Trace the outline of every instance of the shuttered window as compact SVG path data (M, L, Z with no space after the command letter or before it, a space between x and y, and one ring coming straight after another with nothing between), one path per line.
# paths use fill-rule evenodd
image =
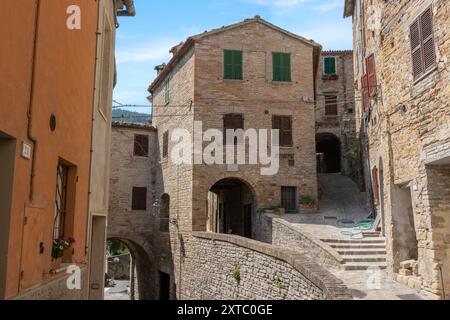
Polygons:
M433 27L433 16L431 7L421 14L419 18L410 25L410 39L411 45L412 65L414 78L416 79L422 75L434 66L436 61Z
M147 208L147 188L143 187L133 187L132 194L132 210L141 211L145 211Z
M233 130L244 129L244 122L243 115L241 114L228 114L224 115L224 142L225 146L227 144L226 137L227 130ZM237 145L238 143L237 138L235 138L234 144Z
M336 75L336 58L334 57L324 57L323 59L324 71L324 75Z
M146 135L135 135L134 140L134 156L139 157L148 157L149 151L149 137Z
M273 81L279 81L290 82L291 80L291 55L292 54L288 53L272 52L273 74Z
M377 91L377 83L376 70L375 59L374 54L373 54L366 58L367 81L369 98L370 97L374 97L376 95Z
M169 134L167 130L163 135L163 139L162 154L163 158L167 158L168 156L169 146L168 144L169 138Z
M337 96L335 95L325 95L325 115L330 116L336 116L338 115Z
M224 78L234 80L243 80L243 52L235 50L224 50Z
M285 209L288 212L292 212L297 210L297 203L296 198L297 188L295 187L282 187L281 190L281 207Z
M170 100L170 78L167 78L165 82L165 103L166 105L169 104Z
M292 132L292 117L290 116L273 116L272 123L272 128L276 130L277 129L279 130L280 144L281 147L292 147L293 145Z

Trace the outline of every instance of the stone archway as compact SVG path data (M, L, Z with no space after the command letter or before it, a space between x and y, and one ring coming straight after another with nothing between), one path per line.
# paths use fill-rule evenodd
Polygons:
M318 159L317 163L317 167L318 173L340 173L342 169L341 164L342 160L341 159L342 154L341 149L341 142L339 138L334 134L330 133L318 133L316 136L316 151Z
M130 273L129 282L130 280L130 296L131 300L150 300L155 299L154 284L155 280L153 276L154 270L154 263L145 249L135 241L122 237L109 236L107 241L114 240L124 244L128 249L131 257L129 269Z
M237 178L225 178L215 183L210 189L208 195L208 211L209 229L214 232L232 234L250 238L253 236L254 214L256 206L256 200L255 193L251 186L246 182Z

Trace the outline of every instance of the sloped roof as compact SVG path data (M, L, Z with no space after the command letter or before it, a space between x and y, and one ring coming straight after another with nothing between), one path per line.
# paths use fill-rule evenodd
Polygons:
M331 55L348 55L353 54L353 50L325 50L327 51L322 51L322 56Z
M197 41L206 37L230 30L250 24L255 23L260 23L272 29L282 33L290 37L300 41L306 44L321 50L321 45L313 41L314 40L309 40L303 37L290 32L275 25L270 23L259 16L254 16L256 17L250 19L246 19L240 22L219 28L210 30L200 34L189 37L181 46L176 52L165 68L157 77L149 87L148 90L151 94L156 87L166 76L180 60L188 51L193 44Z

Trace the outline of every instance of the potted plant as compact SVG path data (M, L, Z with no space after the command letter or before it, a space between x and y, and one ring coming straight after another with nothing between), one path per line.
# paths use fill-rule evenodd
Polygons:
M301 212L317 212L317 202L315 198L309 195L305 195L300 197L300 208Z
M70 249L73 245L75 243L75 239L71 237L70 236L67 240L63 238L54 239L53 241L52 248L52 267L53 269L57 269L60 265L62 257L65 255L66 250Z

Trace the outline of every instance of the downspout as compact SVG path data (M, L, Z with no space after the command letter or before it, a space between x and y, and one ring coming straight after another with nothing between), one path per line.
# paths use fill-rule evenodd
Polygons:
M39 30L40 14L41 4L40 0L35 0L36 5L34 30L33 41L32 65L30 90L28 110L27 111L27 136L29 140L33 143L32 154L32 159L29 189L29 203L32 203L34 199L35 176L36 166L36 156L38 145L36 137L33 134L32 126L33 110L33 105L35 92L36 74L36 63L38 39Z

